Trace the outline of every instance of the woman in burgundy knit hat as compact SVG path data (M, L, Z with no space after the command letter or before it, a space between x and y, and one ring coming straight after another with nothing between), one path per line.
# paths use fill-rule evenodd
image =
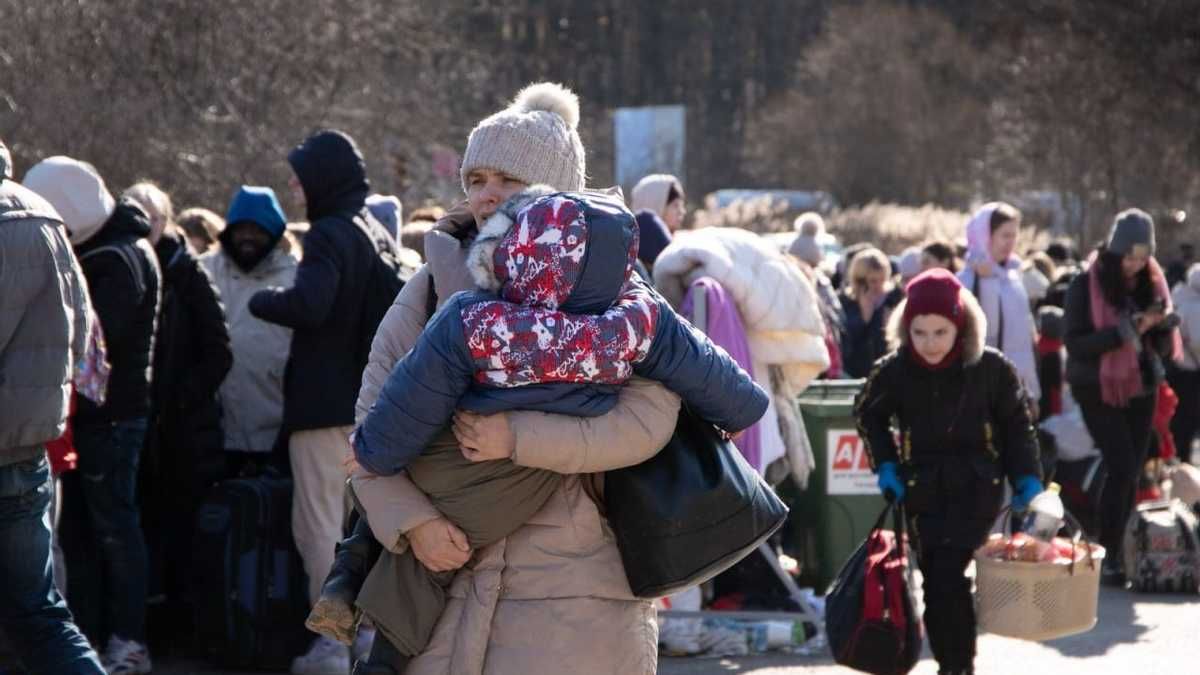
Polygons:
M892 351L875 364L854 409L881 491L906 506L920 568L924 576L925 624L940 673L957 675L973 673L976 627L970 583L964 573L975 549L983 544L1003 504L1005 478L1014 486L1013 509L1022 511L1042 489L1037 442L1023 390L1013 365L999 352L984 345L986 320L977 302L952 273L934 268L915 277L907 286L907 299L896 308L888 327ZM900 443L896 443L891 420L897 419Z

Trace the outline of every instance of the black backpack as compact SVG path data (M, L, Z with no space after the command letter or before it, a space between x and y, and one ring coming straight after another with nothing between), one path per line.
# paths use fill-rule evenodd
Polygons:
M407 281L411 278L415 270L401 261L397 244L383 226L368 214L360 213L354 216L352 222L358 232L364 237L375 253L371 259L360 320L358 356L359 362L365 364L368 359L375 334L382 319Z

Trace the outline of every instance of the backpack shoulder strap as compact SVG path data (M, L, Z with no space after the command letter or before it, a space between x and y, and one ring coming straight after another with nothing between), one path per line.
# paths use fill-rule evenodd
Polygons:
M438 300L434 283L432 272L431 270L428 277L426 300L426 322L436 313Z
M128 247L117 245L106 245L98 247L79 256L79 261L89 259L101 253L110 252L115 253L122 259L134 280L139 298L144 296L147 291L147 286L144 270L140 262L136 260L133 254Z

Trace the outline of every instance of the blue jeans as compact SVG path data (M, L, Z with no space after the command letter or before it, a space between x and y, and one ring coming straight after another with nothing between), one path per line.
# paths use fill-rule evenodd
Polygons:
M48 516L51 480L48 460L43 457L0 467L0 610L0 624L28 670L34 673L51 673L103 675L97 656L76 626L65 602L53 583L51 555L51 533Z
M96 574L71 576L69 594L73 603L94 600L99 602L107 634L144 643L148 569L146 549L136 497L138 465L146 434L147 422L145 417L98 425L80 425L75 427L74 440L78 455L78 483L86 509L92 550L97 557ZM98 584L101 588L84 588L76 595L76 576L83 586Z

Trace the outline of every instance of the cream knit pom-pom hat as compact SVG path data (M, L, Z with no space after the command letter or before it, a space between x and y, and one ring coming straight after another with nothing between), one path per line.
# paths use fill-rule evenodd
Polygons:
M490 169L503 172L528 184L545 184L562 191L575 191L584 188L586 168L585 152L577 130L579 119L579 100L572 91L557 83L545 82L530 85L520 91L510 106L480 122L471 132L461 167L462 188L467 191L467 175L475 169Z

